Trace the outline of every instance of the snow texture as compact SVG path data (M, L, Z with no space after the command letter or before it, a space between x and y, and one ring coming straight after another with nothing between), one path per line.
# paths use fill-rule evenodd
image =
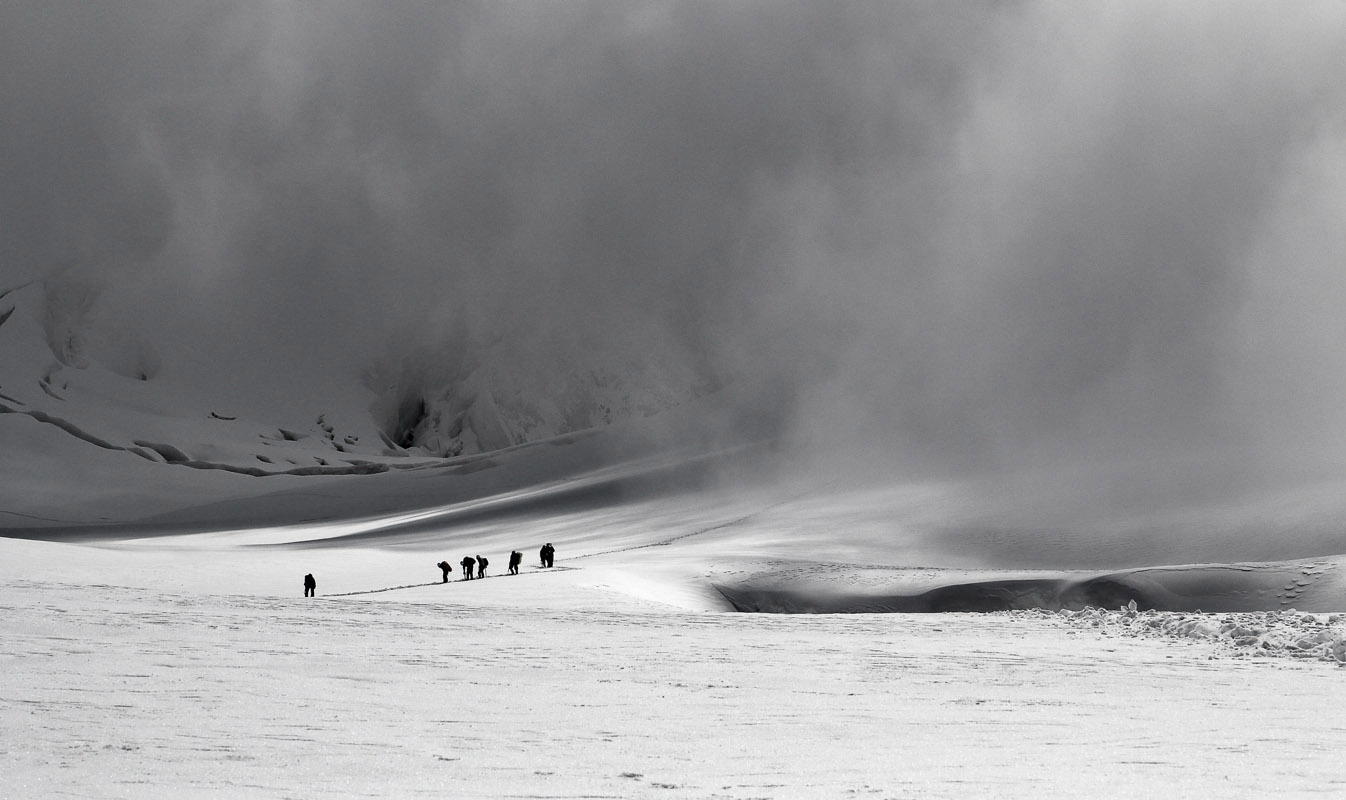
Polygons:
M240 548L221 536L96 546L0 539L0 629L6 678L0 704L0 748L7 797L286 796L750 798L824 796L963 798L969 796L1323 796L1346 790L1338 764L1346 728L1327 705L1340 691L1341 670L1314 659L1242 658L1225 642L1196 634L1229 626L1229 616L1086 610L1080 613L771 615L722 613L706 595L646 556L689 546L674 544L585 558L563 545L556 569L541 570L529 551L522 574L441 584L435 550ZM1294 629L1301 638L1341 627L1309 615L1273 614L1264 642ZM318 577L318 598L300 598L300 577L308 570ZM1293 649L1262 647L1269 656Z
M1309 614L1290 609L1280 612L1256 612L1232 614L1212 614L1139 611L1133 603L1121 610L1089 608L1073 611L1062 610L1058 613L1073 624L1097 628L1111 635L1176 639L1207 640L1215 643L1225 651L1241 657L1289 657L1346 663L1346 614Z

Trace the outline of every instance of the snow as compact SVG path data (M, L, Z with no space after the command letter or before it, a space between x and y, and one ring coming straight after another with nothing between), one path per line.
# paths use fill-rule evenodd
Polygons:
M1342 791L1338 755L1346 742L1346 726L1325 705L1340 692L1342 617L1294 613L1224 614L1085 609L1074 613L734 614L714 585L788 577L799 564L710 554L750 550L753 515L742 508L707 510L682 533L665 526L652 503L609 521L626 536L583 534L581 522L604 527L596 511L537 525L493 526L385 542L301 536L286 528L77 543L0 539L0 600L5 680L0 717L7 790L18 796L398 796L555 797L1034 796L1067 794L1259 797ZM884 580L829 564L829 580L922 586L996 577L973 570L898 569ZM485 580L441 582L436 562L481 552L494 563ZM558 543L557 568L538 568L536 548L545 537ZM503 574L509 548L526 554L520 576ZM311 571L318 579L318 598L302 599L301 577Z
M1322 663L1230 659L1207 643L1100 637L1054 616L986 614L778 616L690 611L655 600L657 577L642 598L612 578L641 583L639 563L542 571L527 562L520 576L441 584L428 554L313 550L272 552L263 560L247 552L111 548L4 540L4 690L0 714L7 791L17 796L412 796L545 797L1024 796L1085 791L1096 795L1253 796L1341 791L1337 758L1346 736L1338 715L1311 711L1339 691L1341 672ZM400 590L333 598L327 591L362 576L391 572L395 560L425 582ZM278 581L270 594L201 592L214 573L234 570L246 586ZM300 568L310 566L320 580L317 600L300 598Z
M508 394L512 402L474 401L466 413L491 416L507 428L488 454L460 446L403 449L379 427L389 392L431 392L422 385L370 388L359 370L317 370L317 374L236 376L199 359L167 359L147 381L125 376L97 360L94 344L107 338L82 311L66 309L36 281L0 294L0 402L0 464L21 479L0 484L0 525L17 528L143 521L195 507L208 508L190 522L219 528L240 514L248 521L356 515L350 506L373 503L376 511L412 505L438 505L439 493L405 488L414 478L343 484L308 480L426 468L441 476L508 464L509 477L451 481L450 494L499 490L566 480L601 469L646 469L651 459L694 459L712 451L741 447L744 441L713 443L715 432L702 423L678 425L688 432L673 446L662 440L661 425L639 424L638 408L669 410L691 398L691 393L650 395L640 380L633 384L607 371L586 376L596 383L586 402L616 409L612 435L592 443L592 430L552 408L540 424L534 414L540 401L526 397L520 370L499 368L491 392ZM300 506L293 495L339 495L349 490L359 498L330 512ZM562 459L538 455L550 445L578 443ZM266 496L291 491L287 517ZM49 339L54 317L62 331L60 357ZM448 414L436 393L426 399L431 415ZM681 423L709 414L705 404L685 410ZM222 515L217 503L247 506ZM446 448L462 454L453 460L438 457ZM440 375L437 393L453 377ZM165 461L186 469L159 470ZM525 458L511 454L533 448ZM173 524L187 522L179 512Z
M1057 612L1074 624L1095 627L1114 635L1179 639L1212 640L1226 652L1241 657L1265 657L1278 656L1346 663L1346 614L1303 614L1294 609L1276 612L1253 612L1230 614L1195 614L1138 610L1133 604L1126 608L1116 610L1093 608Z

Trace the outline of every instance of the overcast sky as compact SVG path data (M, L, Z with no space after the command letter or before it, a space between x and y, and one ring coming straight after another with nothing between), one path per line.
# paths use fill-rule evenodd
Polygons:
M100 315L130 317L184 348L226 347L240 360L365 364L425 344L446 351L488 347L518 359L580 366L633 353L691 364L732 385L738 403L786 418L796 429L954 461L1011 459L1031 449L1184 441L1346 441L1346 3L1335 2L581 3L69 3L14 0L0 7L0 287L34 278L99 294Z

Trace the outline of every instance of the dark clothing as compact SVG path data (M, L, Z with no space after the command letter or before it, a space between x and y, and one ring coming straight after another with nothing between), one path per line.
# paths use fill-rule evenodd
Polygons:
M554 564L554 558L555 548L548 542L541 550L540 554L542 561L544 567L552 567Z
M508 572L517 576L522 559L522 553L518 551L512 551L509 559Z
M485 572L488 565L488 561L485 557L477 556L478 578L484 578Z
M464 557L461 563L464 577L463 580L471 580L473 575L473 567L476 561L471 557Z
M305 597L316 597L316 580L312 574L307 574L304 578L304 583Z
M436 565L442 570L443 576L443 582L447 583L448 576L452 568L450 564L446 561L441 561Z

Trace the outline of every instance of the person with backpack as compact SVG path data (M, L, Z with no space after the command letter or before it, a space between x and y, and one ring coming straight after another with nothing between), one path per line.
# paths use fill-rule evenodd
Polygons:
M440 561L437 565L442 571L443 579L443 583L447 583L449 573L451 572L452 566L446 561Z
M541 554L544 567L550 567L554 566L554 557L555 549L551 543L546 543L542 549Z
M488 565L488 560L484 557L480 555L476 555L476 560L478 571L477 578L484 578L486 569Z
M316 597L316 581L313 575L311 573L305 575L303 583L304 587L305 597Z
M473 567L476 561L470 556L465 556L461 562L464 577L463 580L471 580L473 576Z
M508 570L510 574L514 575L518 574L522 559L522 553L518 551L512 551L509 558Z

